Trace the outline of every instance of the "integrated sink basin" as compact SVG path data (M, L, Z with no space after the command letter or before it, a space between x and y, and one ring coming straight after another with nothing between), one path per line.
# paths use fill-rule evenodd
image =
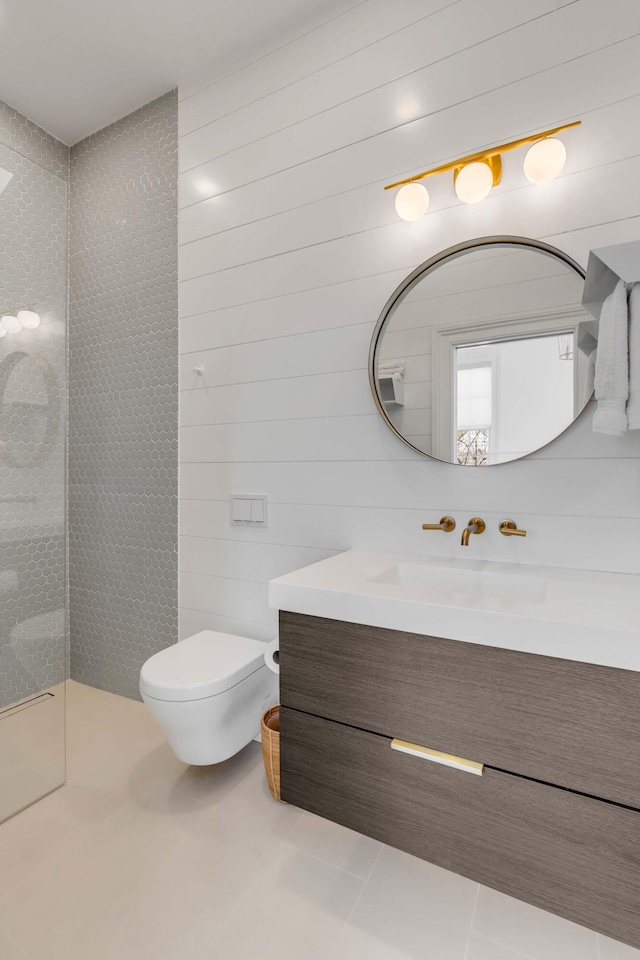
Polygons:
M510 604L519 599L544 599L546 582L544 577L532 575L520 575L516 572L506 572L492 568L500 566L480 562L475 564L463 561L426 560L418 562L397 562L370 578L372 582L392 586L419 587L424 598L439 603L450 603L472 596L477 598L490 597L506 601Z
M281 610L455 640L640 671L640 576L447 558L435 558L351 550L271 581L269 588L269 605Z

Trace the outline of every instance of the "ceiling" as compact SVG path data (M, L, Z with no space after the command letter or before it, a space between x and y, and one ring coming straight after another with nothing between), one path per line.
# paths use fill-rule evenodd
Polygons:
M217 78L262 55L358 3L356 0L143 0L0 0L0 98L69 145L127 114L175 86L202 76Z

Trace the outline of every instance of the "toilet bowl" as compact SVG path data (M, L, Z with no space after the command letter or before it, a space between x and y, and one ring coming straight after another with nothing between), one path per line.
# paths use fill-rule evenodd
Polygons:
M190 765L207 765L221 762L236 754L259 734L261 714L278 701L277 677L267 668L264 659L265 643L248 638L205 630L155 654L143 665L140 676L140 690L143 700L165 732L168 742L178 758Z

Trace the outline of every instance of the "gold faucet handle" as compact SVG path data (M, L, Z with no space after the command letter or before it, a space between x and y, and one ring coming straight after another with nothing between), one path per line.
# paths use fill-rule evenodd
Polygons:
M499 529L502 535L507 536L511 536L526 537L527 531L522 529L518 529L515 521L511 520L504 520L499 525Z
M442 518L438 524L422 524L422 530L440 530L448 533L453 531L457 525L455 521L452 517L446 516Z

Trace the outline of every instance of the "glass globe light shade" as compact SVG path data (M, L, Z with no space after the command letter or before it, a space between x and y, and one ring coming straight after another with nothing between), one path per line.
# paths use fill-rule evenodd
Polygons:
M547 182L557 177L564 167L567 155L564 143L556 138L545 138L534 143L529 149L524 160L524 172L527 179L533 183L542 183Z
M21 323L24 328L30 329L34 329L38 327L40 323L40 317L36 312L28 310L22 310L17 313L17 318Z
M3 338L6 334L6 332L4 328L0 325L0 339Z
M427 189L420 183L415 182L404 185L398 192L395 199L395 205L396 211L401 218L406 221L414 221L420 219L427 212L429 204L429 195Z
M493 185L493 174L488 164L481 161L476 161L464 166L457 176L455 184L455 191L460 200L469 204L475 204L486 198L490 192Z
M0 324L6 333L19 333L22 329L22 323L17 317L10 315L5 315L0 318Z

